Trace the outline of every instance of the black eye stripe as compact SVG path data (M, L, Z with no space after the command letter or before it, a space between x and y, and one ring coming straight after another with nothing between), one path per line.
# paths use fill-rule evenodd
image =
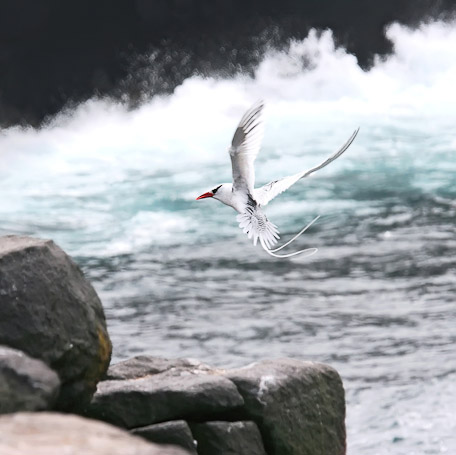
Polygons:
M219 185L219 186L212 190L212 193L215 194L222 185Z

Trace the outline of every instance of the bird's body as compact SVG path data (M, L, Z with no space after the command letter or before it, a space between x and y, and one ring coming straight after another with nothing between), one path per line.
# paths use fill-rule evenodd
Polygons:
M260 148L264 129L262 117L263 102L258 102L247 111L242 118L234 134L229 152L232 165L233 183L220 184L212 190L201 195L196 199L213 198L231 207L238 212L237 219L240 227L253 241L256 246L258 239L264 250L275 257L288 257L306 252L312 254L317 250L313 248L285 255L278 255L274 253L292 242L308 228L316 219L307 226L290 241L281 247L274 250L270 248L276 244L279 237L279 232L276 226L269 221L262 209L266 205L274 198L299 180L322 168L340 156L352 143L359 129L355 131L345 145L337 152L320 164L310 169L269 183L259 188L254 188L255 175L254 170L254 162Z

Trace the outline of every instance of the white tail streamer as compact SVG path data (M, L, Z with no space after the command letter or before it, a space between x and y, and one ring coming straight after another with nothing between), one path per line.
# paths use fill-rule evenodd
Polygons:
M316 222L320 217L320 215L318 215L299 232L291 239L281 246L272 250L267 248L267 246L260 240L262 246L265 251L270 255L277 258L285 258L292 257L298 255L305 254L304 258L305 257L309 257L316 253L319 250L316 248L309 248L302 250L297 251L292 253L281 255L276 254L277 251L279 251L289 245L294 241Z
M318 250L318 248L310 248L302 250L297 251L292 253L281 255L276 254L269 250L262 243L262 246L265 252L270 255L277 258L287 258L306 253L304 257L309 257L316 253Z
M281 246L277 248L270 250L270 251L274 253L284 248L290 244L306 231L309 228L320 218L320 215L319 215L316 217L309 223L297 234L291 239L287 242Z

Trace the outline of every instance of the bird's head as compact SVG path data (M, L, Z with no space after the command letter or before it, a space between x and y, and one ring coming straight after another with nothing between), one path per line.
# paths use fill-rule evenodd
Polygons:
M229 197L231 194L232 185L230 184L222 184L217 186L213 189L212 190L201 195L197 198L195 199L198 200L208 198L213 198L219 200L224 203L228 202Z

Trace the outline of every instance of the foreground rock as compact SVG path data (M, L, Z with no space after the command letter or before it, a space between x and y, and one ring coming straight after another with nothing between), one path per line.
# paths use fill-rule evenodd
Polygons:
M126 432L104 423L82 418L78 416L53 413L18 413L0 417L0 454L5 455L105 455L188 455L188 452L180 448L168 446L160 446L149 443L140 438L130 435Z
M346 453L345 438L345 405L343 385L338 373L327 365L290 359L279 359L260 362L236 370L218 370L197 362L184 359L172 360L141 356L113 366L109 369L108 377L113 379L100 382L91 407L92 415L131 429L147 438L147 431L159 431L158 421L165 428L176 423L162 423L167 420L179 420L188 422L193 437L197 442L198 455L264 455L265 451L269 455L342 455ZM179 422L180 429L187 428L186 422Z
M264 448L260 433L255 423L251 422L208 422L206 423L196 424L192 425L192 431L194 436L197 441L198 451L198 455L267 455Z
M178 362L178 366L169 368L165 363L164 369L159 367L154 370L152 364L163 364L163 359L155 359L150 356L151 370L158 372L138 377L121 380L107 380L100 383L89 410L90 415L126 428L133 428L175 419L194 419L198 420L232 411L244 404L243 400L233 382L200 364L184 365Z
M20 411L33 411L50 409L54 404L59 392L60 382L57 374L41 361L31 358L21 351L3 346L0 346L0 414L9 413Z
M193 455L197 455L196 445L188 424L182 420L176 420L178 421L173 421L156 424L138 428L131 431L131 433L142 437L154 443L176 445L185 449Z
M235 383L245 401L245 409L249 417L257 423L263 436L266 449L269 455L341 455L346 453L345 438L345 408L344 391L341 379L336 371L327 365L290 359L278 359L259 362L247 367L226 372L226 377Z
M78 266L58 247L51 241L15 236L0 237L0 343L23 351L31 356L42 360L58 373L62 384L56 407L66 410L84 407L90 400L97 383L104 374L108 366L111 353L111 344L108 336L103 308L97 295L90 283L86 280Z

